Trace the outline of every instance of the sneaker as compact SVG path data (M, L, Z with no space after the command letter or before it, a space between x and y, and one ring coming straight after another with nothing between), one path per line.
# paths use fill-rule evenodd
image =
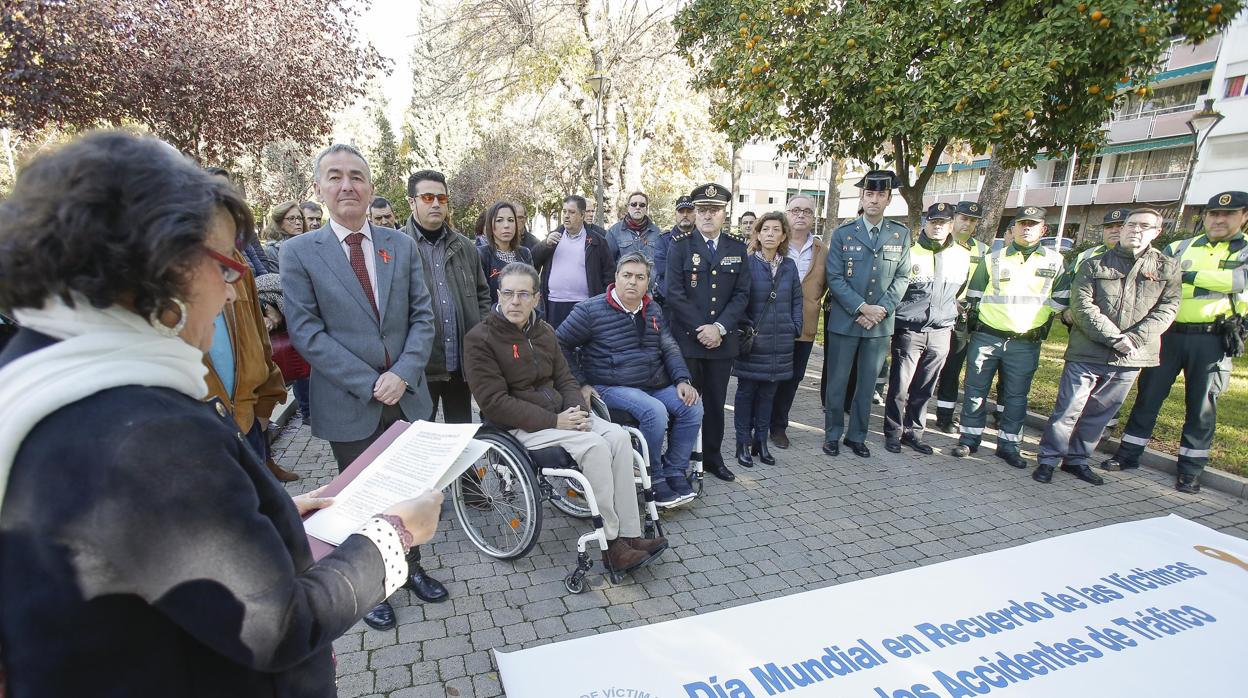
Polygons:
M682 474L681 475L671 476L666 479L669 488L682 498L682 503L692 500L696 497L696 493L691 484L689 478Z
M652 480L652 487L654 494L655 505L659 508L671 508L677 506L687 500L672 489L667 479L661 478L656 478Z

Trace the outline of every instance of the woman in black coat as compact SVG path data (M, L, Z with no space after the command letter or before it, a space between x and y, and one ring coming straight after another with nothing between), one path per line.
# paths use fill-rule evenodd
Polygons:
M320 561L313 560L299 516L330 503L313 495L292 500L241 435L223 403L207 402L202 357L212 344L215 321L246 270L231 254L249 243L253 222L248 207L229 184L206 173L162 141L121 132L95 132L37 159L21 172L10 197L0 205L0 307L11 308L23 328L0 355L0 655L11 696L257 696L328 697L336 694L331 643L405 580L404 549L432 537L442 496L434 492L399 504L373 518Z
M771 211L756 221L749 249L748 269L751 275L750 300L747 309L747 316L756 333L750 353L740 355L734 360L733 373L738 378L734 404L734 422L737 445L737 462L744 467L753 467L752 455L758 455L764 464L772 465L776 462L768 447L769 422L774 398L780 383L793 375L794 341L801 335L803 322L803 300L801 284L795 262L787 256L789 233L787 221L782 213Z
M521 236L517 233L518 229L517 217L514 204L504 201L495 204L483 214L484 223L480 238L484 238L484 243L478 242L477 249L490 290L492 303L497 305L499 277L503 269L512 262L522 262L531 266L533 262L530 250L522 246Z

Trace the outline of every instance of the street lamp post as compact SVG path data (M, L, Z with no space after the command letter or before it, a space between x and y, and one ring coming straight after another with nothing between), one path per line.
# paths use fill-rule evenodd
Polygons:
M1179 199L1178 213L1176 219L1176 232L1182 229L1184 212L1187 193L1194 175L1194 170L1201 149L1211 132L1225 117L1213 108L1213 98L1205 99L1204 107L1189 118L1187 122L1188 127L1195 139L1187 173Z
M608 78L601 73L597 72L587 79L587 84L594 93L596 98L595 125L595 143L597 178L595 223L601 226L605 220L602 145L601 141L604 130L602 119L603 94L608 83Z

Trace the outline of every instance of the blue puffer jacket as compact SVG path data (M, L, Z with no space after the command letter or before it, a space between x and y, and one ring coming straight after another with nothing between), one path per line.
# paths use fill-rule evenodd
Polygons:
M683 382L691 382L690 373L659 306L646 294L639 316L630 315L611 297L614 287L612 283L605 293L578 303L557 330L556 335L573 375L583 385L606 385L656 389Z
M751 277L750 298L746 314L757 333L750 354L738 357L734 362L732 373L740 379L772 382L786 380L793 375L794 340L801 335L803 322L803 295L795 261L786 257L781 263L774 280L775 298L768 307L774 281L768 263L751 254L748 261Z

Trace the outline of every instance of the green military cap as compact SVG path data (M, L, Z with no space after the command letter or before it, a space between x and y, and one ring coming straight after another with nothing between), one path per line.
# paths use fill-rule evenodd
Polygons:
M955 207L947 203L942 202L933 204L929 206L926 212L926 218L930 220L937 219L942 219L947 220L952 218L955 211Z
M1026 221L1045 222L1046 212L1044 208L1032 206L1028 206L1021 209L1015 216L1011 224L1021 221Z
M1241 191L1228 191L1213 196L1209 201L1206 207L1206 211L1225 210L1238 210L1248 208L1248 193Z
M731 199L731 192L726 188L718 184L712 183L697 187L690 195L691 203L695 205L709 205L726 207Z
M956 212L970 218L978 219L982 218L982 206L976 202L970 201L960 201L956 206Z

